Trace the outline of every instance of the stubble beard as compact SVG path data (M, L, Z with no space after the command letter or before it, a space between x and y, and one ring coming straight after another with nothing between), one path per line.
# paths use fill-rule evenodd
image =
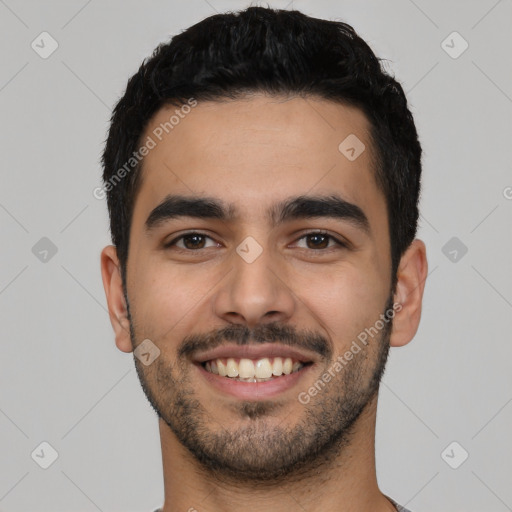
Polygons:
M183 360L171 365L160 356L147 368L134 356L136 368L144 393L156 413L199 464L199 468L210 476L228 483L279 486L285 482L300 481L320 468L324 471L327 467L338 463L343 448L350 444L356 423L364 411L375 404L387 361L392 324L391 319L375 338L349 361L324 388L304 406L297 400L294 406L298 420L294 425L285 425L288 415L281 412L291 404L281 399L233 402L223 411L217 412L215 420L196 395L191 365ZM137 337L132 319L129 313L131 341L135 349ZM331 360L326 362L324 370L318 374L318 378L334 364ZM390 310L392 302L390 296L385 310ZM219 420L225 412L226 421Z

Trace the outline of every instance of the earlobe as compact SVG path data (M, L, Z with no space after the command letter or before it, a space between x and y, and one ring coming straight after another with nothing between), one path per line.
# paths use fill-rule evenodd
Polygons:
M123 291L123 286L119 261L115 247L111 245L104 248L101 254L101 269L102 277L108 308L110 319L114 332L116 345L121 351L129 353L133 351L130 335L130 328L127 307Z
M397 284L393 302L401 304L401 309L396 314L393 321L393 327L390 342L390 346L398 347L403 346L410 342L416 333L420 322L423 295L428 268L425 243L416 238L402 256L397 273Z

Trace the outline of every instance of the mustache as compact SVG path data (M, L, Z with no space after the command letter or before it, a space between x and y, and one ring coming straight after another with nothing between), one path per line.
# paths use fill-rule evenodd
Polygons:
M324 358L332 359L333 350L329 340L317 333L307 329L299 331L291 325L284 325L276 322L259 325L253 329L241 324L232 324L220 329L203 334L192 334L185 337L179 347L177 352L179 358L184 358L196 352L213 349L224 344L228 341L240 346L247 345L255 345L265 343L279 343L287 346L309 350L317 353Z

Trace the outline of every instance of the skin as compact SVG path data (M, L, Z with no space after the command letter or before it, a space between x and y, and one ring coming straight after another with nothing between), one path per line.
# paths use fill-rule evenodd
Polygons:
M418 329L427 265L425 244L416 239L401 258L396 291L391 296L390 245L385 200L372 175L368 119L359 110L316 98L283 98L257 94L235 101L201 102L145 157L142 183L135 202L131 227L125 298L115 246L106 246L101 255L102 276L117 347L128 354L147 337L160 349L160 356L148 367L135 360L143 388L159 416L165 487L164 511L282 512L298 508L322 512L389 511L396 510L378 488L375 469L374 445L378 382L389 346L398 347L409 343ZM178 354L192 334L203 340L229 326L253 334L274 326L292 326L291 346L308 347L306 331L317 336L325 355L316 352L314 365L299 385L270 400L239 400L209 387L188 358ZM369 235L345 219L319 218L296 220L271 228L265 213L270 206L289 197L306 194L329 195L334 192L360 207L369 219ZM197 195L218 198L237 207L240 217L230 222L189 218L168 220L149 232L144 229L147 217L168 194ZM306 405L299 402L297 394L310 388L364 329L373 326L390 301L402 304L388 333L385 329ZM337 146L351 133L365 143L366 150L353 162L340 153ZM250 265L237 254L236 247L249 235L262 246L262 254ZM200 239L200 249L162 245L188 231L199 231L211 238ZM350 244L346 249L328 239L310 240L303 235L318 228ZM147 127L145 137L169 118L175 107L160 109ZM336 442L327 444L327 436L336 436Z

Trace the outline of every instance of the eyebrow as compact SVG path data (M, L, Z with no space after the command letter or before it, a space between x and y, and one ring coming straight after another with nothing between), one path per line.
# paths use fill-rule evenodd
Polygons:
M328 196L318 196L302 195L286 199L272 206L267 212L268 223L273 227L294 220L314 218L330 218L348 222L368 235L370 234L370 226L368 218L362 209L358 206L349 202L334 193ZM200 219L214 219L226 222L233 222L239 218L236 207L232 204L228 204L216 198L200 196L168 195L161 203L152 210L145 223L145 230L149 232L169 220L185 217Z

